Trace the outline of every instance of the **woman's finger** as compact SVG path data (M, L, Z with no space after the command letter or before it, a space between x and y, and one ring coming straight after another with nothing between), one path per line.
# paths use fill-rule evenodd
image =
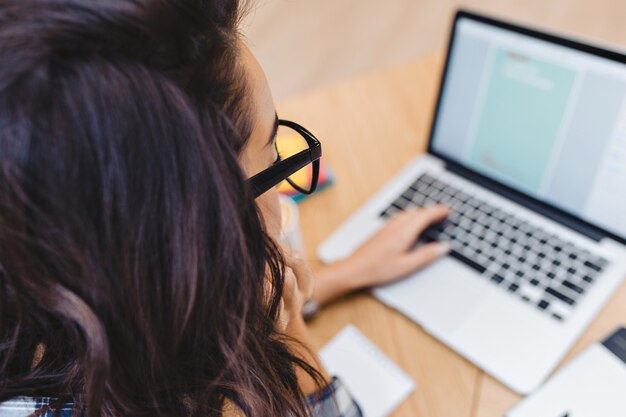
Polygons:
M312 272L306 260L302 258L300 254L295 252L289 252L285 251L285 265L292 270L295 276L298 288L306 301L313 295L313 277Z
M450 247L448 243L444 242L435 242L420 246L400 258L396 267L398 268L397 273L399 278L410 274L418 270L423 268L438 259L446 255L450 252Z
M416 211L407 211L407 226L416 237L420 235L427 228L432 225L443 221L450 213L450 208L443 205L437 205L414 210Z

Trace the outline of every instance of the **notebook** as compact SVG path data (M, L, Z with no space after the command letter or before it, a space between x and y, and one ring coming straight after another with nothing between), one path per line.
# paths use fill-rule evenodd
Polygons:
M400 405L415 388L413 380L407 375L390 359L382 352L354 326L349 325L334 337L320 352L322 362L330 374L340 378L354 397L366 417L384 417L390 414L396 407Z

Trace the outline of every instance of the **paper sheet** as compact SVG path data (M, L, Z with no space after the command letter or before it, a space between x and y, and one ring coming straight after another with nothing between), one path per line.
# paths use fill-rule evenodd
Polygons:
M390 414L415 388L414 382L367 338L353 326L349 325L333 338L320 352L321 360L331 375L339 377L344 383L355 398L366 417L384 417Z

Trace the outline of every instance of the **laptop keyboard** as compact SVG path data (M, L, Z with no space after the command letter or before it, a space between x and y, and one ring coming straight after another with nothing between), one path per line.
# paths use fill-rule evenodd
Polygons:
M381 217L389 217L409 207L443 204L450 206L452 210L447 220L428 229L422 234L422 239L427 241L442 240L450 243L452 256L477 271L492 284L531 305L558 321L563 321L598 278L608 264L607 260L522 219L458 188L427 173L422 175L397 198L390 206L381 213Z

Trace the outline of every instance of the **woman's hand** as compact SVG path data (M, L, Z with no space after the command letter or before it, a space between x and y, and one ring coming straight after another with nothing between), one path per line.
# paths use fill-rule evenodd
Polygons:
M438 242L415 246L417 239L426 228L445 219L449 213L449 209L444 206L433 206L428 208L410 209L400 213L388 221L386 225L354 252L350 257L330 265L323 269L317 274L316 287L314 298L318 303L322 304L350 291L383 284L403 278L420 269L437 259L447 254L450 249L447 244Z
M314 352L312 340L302 316L302 309L304 302L312 297L313 291L313 282L312 273L307 262L297 253L284 251L285 263L285 280L278 325L279 330L291 338L287 343L293 354L299 357L317 371L322 378L324 384L330 383L331 378ZM298 367L296 373L300 387L305 395L312 394L320 388L315 380L306 372Z
M390 219L382 229L360 247L349 257L349 261L354 265L355 272L361 272L356 278L360 285L365 287L383 284L406 276L420 269L449 252L449 246L445 243L435 242L415 247L416 241L423 231L429 226L444 220L449 213L449 209L444 206L434 206L432 207L409 210L403 212Z
M279 317L278 325L281 330L286 329L290 323L302 317L302 308L305 302L311 298L313 294L313 277L307 261L301 257L298 253L285 250L283 253L285 261L285 273L283 295L281 301L281 309Z

